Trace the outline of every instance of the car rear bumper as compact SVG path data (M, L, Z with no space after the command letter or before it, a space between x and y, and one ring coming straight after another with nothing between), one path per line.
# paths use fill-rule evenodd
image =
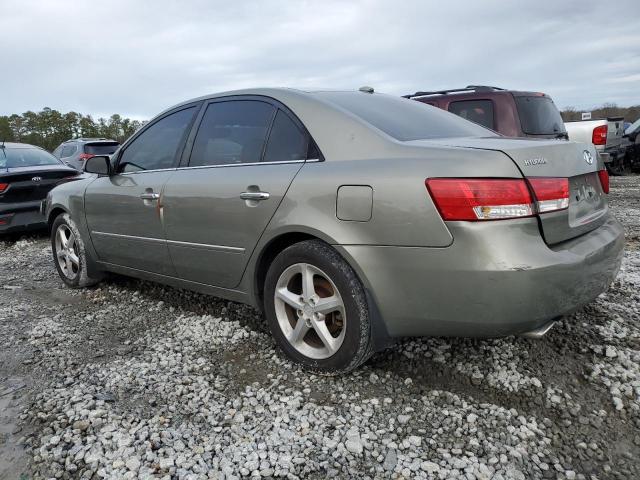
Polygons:
M591 301L606 289L616 276L622 257L624 241L623 227L611 216L601 227L580 237L549 247L540 236L537 220L533 218L486 223L478 222L452 222L448 224L455 242L447 248L357 246L337 246L338 250L350 261L371 293L390 337L426 335L449 336L492 337L529 332L545 325L552 319L572 311Z
M33 201L0 206L0 233L9 233L19 231L33 230L42 228L46 226L46 220L40 209L41 205L41 200Z

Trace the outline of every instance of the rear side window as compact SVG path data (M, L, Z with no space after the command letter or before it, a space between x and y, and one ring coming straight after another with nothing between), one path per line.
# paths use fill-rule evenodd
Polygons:
M532 135L547 135L561 133L565 133L566 131L561 115L553 102L550 98L541 96L516 96L515 99L519 117L523 132Z
M120 157L118 171L123 172L129 172L172 168L175 164L177 151L195 112L195 107L190 107L163 117L146 129L128 145Z
M263 161L270 162L300 160L306 159L307 153L308 137L288 115L281 110L278 110L270 133L268 142Z
M418 101L405 99L382 94L373 94L357 92L316 92L317 96L328 101L349 112L367 123L399 141L456 137L479 137L496 136L494 132L466 121L441 109L430 106Z
M60 146L56 148L52 153L55 157L60 158L62 150L62 146Z
M265 144L267 132L273 118L275 107L265 102L250 100L221 101L209 104L200 124L195 139L190 159L189 166L200 166L227 165L260 162Z
M77 149L76 145L65 145L67 146L63 146L61 156L63 158L69 157L73 155L77 150Z
M115 142L101 142L99 143L89 143L85 144L84 148L84 152L88 154L97 155L110 155L114 153L117 149L119 147L119 143Z
M449 112L453 113L459 116L475 123L494 130L494 113L493 102L490 100L469 100L467 101L461 101L451 102L448 108Z

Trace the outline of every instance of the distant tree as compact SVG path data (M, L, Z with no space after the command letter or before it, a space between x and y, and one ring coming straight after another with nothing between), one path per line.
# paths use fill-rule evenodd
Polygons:
M41 112L26 111L21 115L0 116L0 140L28 143L39 146L51 151L61 143L72 138L87 137L104 137L123 142L140 128L145 122L123 118L120 114L115 114L106 119L100 118L96 121L89 115L85 115L75 112L63 113L45 106Z
M611 117L624 117L625 121L632 122L640 118L640 105L638 105L627 107L620 107L613 103L605 103L602 106L584 110L578 110L573 107L566 107L560 112L564 121L572 121L581 120L582 116L582 112L591 112L592 118L597 119Z

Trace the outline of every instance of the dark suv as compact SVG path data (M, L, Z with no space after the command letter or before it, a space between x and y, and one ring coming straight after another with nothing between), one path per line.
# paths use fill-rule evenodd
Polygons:
M510 137L560 138L569 139L559 111L550 97L544 93L513 91L496 87L471 85L464 88L436 91L422 91L403 96L443 109Z
M53 155L61 160L68 165L78 170L82 171L86 160L96 155L111 155L118 149L120 143L111 139L101 138L79 138L69 140L63 143L53 151Z

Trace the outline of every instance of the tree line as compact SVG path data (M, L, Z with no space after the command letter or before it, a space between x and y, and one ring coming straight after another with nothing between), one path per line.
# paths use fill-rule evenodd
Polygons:
M632 122L640 118L640 105L638 105L627 107L620 107L612 103L607 103L599 107L588 110L579 110L573 107L567 107L561 111L561 115L564 121L579 121L582 117L582 112L586 112L590 111L592 115L592 119L598 119L610 117L624 117L625 121Z
M88 137L105 138L116 140L122 143L147 122L123 117L115 113L108 118L93 119L91 115L85 115L75 112L62 113L47 107L39 112L28 111L20 115L16 114L5 116L0 116L0 141L27 143L41 147L52 152L58 145L72 138Z

